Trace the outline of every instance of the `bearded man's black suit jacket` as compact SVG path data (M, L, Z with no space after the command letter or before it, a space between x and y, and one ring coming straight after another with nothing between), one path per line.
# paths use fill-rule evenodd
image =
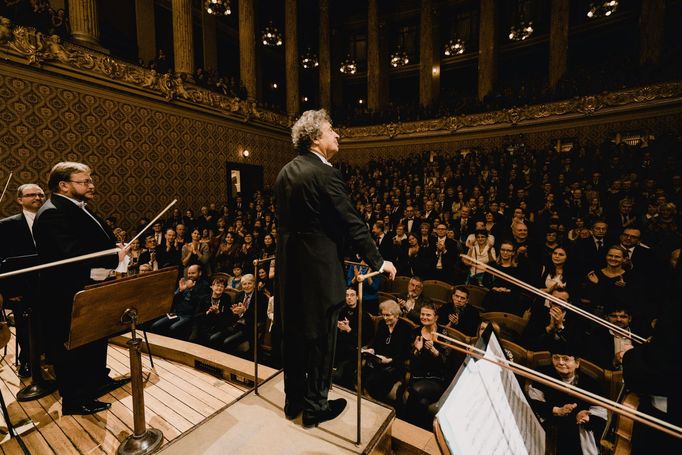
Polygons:
M59 390L64 402L77 403L95 398L92 393L108 379L107 358L107 338L68 351L63 347L68 338L73 297L87 285L95 283L90 279L90 269L95 268L116 268L118 261L117 255L112 254L98 258L43 270L40 278L42 312L44 316L46 347L53 357ZM59 195L54 195L40 208L35 221L33 231L40 262L45 263L113 248L116 244L114 235L103 220L90 212L91 216L70 200Z

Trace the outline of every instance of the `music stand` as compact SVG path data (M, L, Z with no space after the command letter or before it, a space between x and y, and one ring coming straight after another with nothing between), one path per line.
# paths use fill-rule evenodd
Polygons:
M153 428L146 428L140 345L143 339L137 337L136 329L138 325L168 313L171 307L178 274L177 268L174 267L112 281L108 281L89 287L75 295L73 304L69 337L65 345L68 350L73 349L97 340L119 333L127 328L131 330L131 338L127 343L129 348L133 405L134 433L121 443L117 451L119 455L140 455L149 453L157 449L162 443L163 435L160 430Z

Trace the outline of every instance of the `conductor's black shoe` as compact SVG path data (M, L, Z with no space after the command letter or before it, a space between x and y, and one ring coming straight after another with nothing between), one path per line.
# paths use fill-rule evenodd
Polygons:
M329 401L329 408L326 410L318 412L312 415L303 414L302 423L305 428L315 427L319 425L320 423L331 420L339 416L345 408L347 403L345 399L341 398Z
M129 378L115 379L109 378L104 384L97 388L95 393L94 398L100 397L112 391L129 383L131 379Z
M296 419L300 415L303 410L303 404L296 402L292 402L286 401L284 408L285 415L287 419L292 420Z
M111 403L100 402L96 400L92 400L81 403L62 405L62 415L88 415L107 410L111 407Z
M23 362L25 363L21 363L18 369L17 373L20 378L27 378L31 376L31 367L29 362Z

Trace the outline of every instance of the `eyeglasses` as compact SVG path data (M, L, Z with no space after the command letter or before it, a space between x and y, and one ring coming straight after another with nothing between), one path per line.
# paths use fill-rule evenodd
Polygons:
M79 181L69 180L69 182L74 183L85 185L85 186L94 185L94 180L92 179L86 179Z
M500 252L507 252L512 253L515 251L512 249L500 249Z
M561 362L560 361L565 363L569 362L574 359L574 356L564 355L553 354L552 356L552 360L557 362Z
M19 198L45 198L45 194L43 193L30 193L26 194L24 194Z

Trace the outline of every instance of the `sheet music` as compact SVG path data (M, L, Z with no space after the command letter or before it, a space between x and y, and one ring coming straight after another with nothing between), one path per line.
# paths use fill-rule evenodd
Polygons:
M513 373L489 362L467 359L441 403L441 407L436 417L451 452L460 455L496 454L543 455L545 451L545 433L530 407ZM486 351L486 356L505 357L502 349L492 333Z

